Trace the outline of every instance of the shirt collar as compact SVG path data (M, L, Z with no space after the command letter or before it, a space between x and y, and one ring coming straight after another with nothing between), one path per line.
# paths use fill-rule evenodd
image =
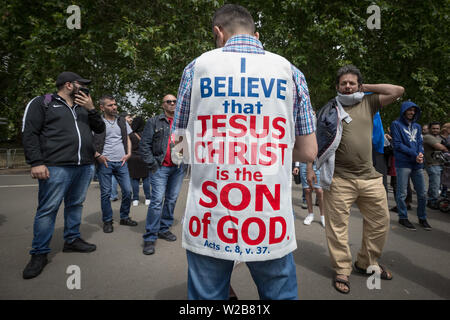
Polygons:
M264 54L264 50L262 44L256 37L246 34L241 34L233 36L228 40L223 48L223 51L240 52L248 52L255 53Z

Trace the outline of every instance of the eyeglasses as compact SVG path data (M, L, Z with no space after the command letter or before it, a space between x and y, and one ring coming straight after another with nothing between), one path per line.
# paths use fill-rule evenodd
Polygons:
M167 101L163 101L168 104L173 104L171 103L176 104L177 100L165 100Z

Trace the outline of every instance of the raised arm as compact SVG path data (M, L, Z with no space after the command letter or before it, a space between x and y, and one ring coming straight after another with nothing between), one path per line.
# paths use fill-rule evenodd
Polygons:
M405 90L402 86L395 85L389 84L364 84L360 87L362 92L373 92L379 94L380 106L384 107L392 103L402 96Z

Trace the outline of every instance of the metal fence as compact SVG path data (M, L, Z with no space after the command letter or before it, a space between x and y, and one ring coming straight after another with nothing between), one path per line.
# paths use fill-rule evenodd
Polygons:
M0 148L0 169L22 168L26 168L30 166L25 162L24 150L22 149L12 149Z

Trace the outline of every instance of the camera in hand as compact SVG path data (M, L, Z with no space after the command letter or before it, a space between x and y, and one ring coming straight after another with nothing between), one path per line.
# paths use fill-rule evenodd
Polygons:
M81 91L87 95L91 94L90 93L90 90L89 89L84 87L80 87L79 90L80 91Z

